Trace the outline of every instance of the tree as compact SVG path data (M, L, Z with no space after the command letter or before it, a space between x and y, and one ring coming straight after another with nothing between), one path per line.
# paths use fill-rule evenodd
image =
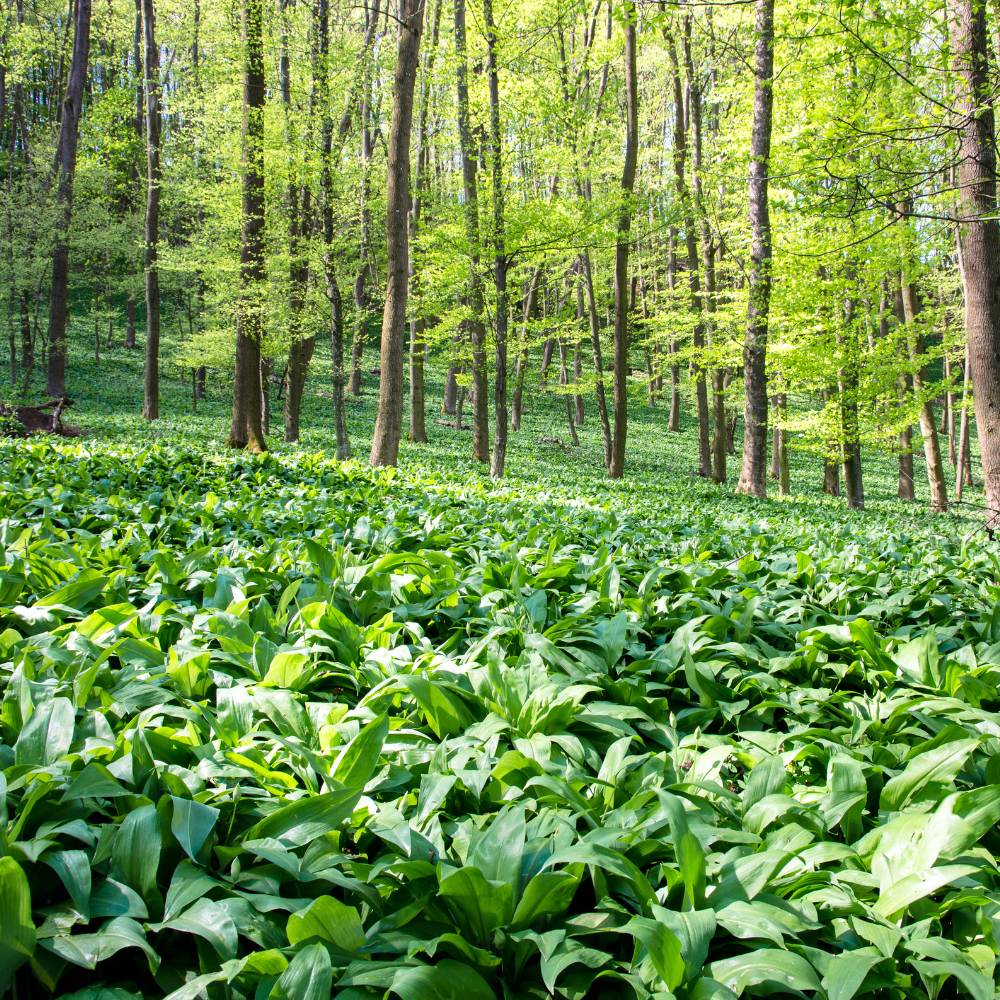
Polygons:
M242 0L241 17L244 73L242 138L242 188L240 264L240 298L238 306L235 368L232 416L229 446L259 453L267 450L262 422L261 345L264 330L263 317L263 287L265 276L264 228L265 224L264 153L264 119L265 97L263 32L263 0Z
M457 102L457 114L461 156L464 200L463 209L464 224L469 260L469 274L466 296L468 316L465 324L470 337L472 350L473 416L473 456L476 461L489 464L489 407L485 353L486 330L483 320L483 290L480 272L480 240L477 173L479 152L474 148L470 121L465 10L465 0L454 0Z
M373 466L393 466L397 463L402 421L403 391L403 352L407 307L409 256L408 221L410 202L410 144L414 93L425 0L399 0L397 59L393 93L393 107L388 152L387 216L386 223L387 266L386 295L381 335L379 399L370 461Z
M987 505L994 511L1000 511L1000 225L997 220L995 125L991 85L989 81L985 5L979 0L948 0L948 19L958 112L959 160L961 268L965 303L965 322L974 391L974 401Z
M54 238L48 329L48 364L46 394L61 398L66 392L66 344L70 249L69 244L80 123L89 58L91 15L91 0L75 0L74 17L74 38L70 69L62 106L62 116L55 163L56 199L56 218Z
M756 31L755 78L749 176L749 208L751 244L747 322L744 347L745 423L741 476L736 491L760 498L767 498L767 436L768 404L766 362L771 285L772 247L768 190L773 104L773 68L774 0L756 0Z
M627 0L624 6L625 44L625 93L626 115L625 157L621 182L621 205L618 216L614 280L615 323L614 328L614 375L613 398L614 423L609 474L612 479L620 478L624 471L628 416L629 335L629 293L628 268L632 206L638 155L638 102L636 18L637 14L634 2Z
M154 0L141 0L145 56L144 63L144 79L147 167L147 190L145 224L144 259L147 333L145 348L143 417L148 420L159 419L160 291L158 261L160 191L161 172L160 167L161 114L160 107L159 52L156 41Z
M509 313L507 282L508 263L506 253L503 150L501 129L496 27L494 21L492 0L483 0L484 18L488 51L487 66L489 78L490 140L492 163L493 223L493 268L495 295L495 309L494 332L496 355L495 378L495 436L491 472L494 479L504 476L509 418L507 398L507 348Z

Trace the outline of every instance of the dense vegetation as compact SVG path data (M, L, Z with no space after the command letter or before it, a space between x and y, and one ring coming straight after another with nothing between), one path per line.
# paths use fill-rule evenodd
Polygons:
M434 463L389 475L299 449L254 459L210 448L218 410L165 425L160 442L135 443L135 429L107 417L107 390L80 399L83 442L10 441L0 446L0 666L1 976L18 994L115 1000L131 997L453 997L814 995L825 998L993 995L998 921L1000 636L998 552L971 521L914 516L900 501L848 516L818 490L764 508L681 473L697 450L696 434L644 436L639 471L610 490L558 446L525 445L519 463L540 452L526 478L499 488L475 474L461 431L434 427ZM525 435L550 426L559 402L530 410ZM361 428L373 426L373 402L351 414ZM592 427L581 450L600 455L599 433ZM165 397L181 411L183 387Z
M1000 994L1000 242L993 107L1000 17L984 0L807 3L803 0L364 0L7 0L0 4L0 302L10 366L0 397L0 997L64 1000L530 1000L724 1000L782 995L831 1000L990 1000Z

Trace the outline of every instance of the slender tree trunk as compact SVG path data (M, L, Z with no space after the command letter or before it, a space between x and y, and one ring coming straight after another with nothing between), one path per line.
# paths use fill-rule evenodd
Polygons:
M284 127L289 177L286 198L288 222L289 272L289 290L288 303L290 344L284 379L284 405L283 410L284 440L290 444L300 439L301 407L308 370L315 350L316 339L314 333L304 336L303 317L310 274L307 240L312 209L311 188L300 176L298 136L293 121L289 17L291 0L280 0L280 37L279 86L285 119ZM314 111L317 93L317 76L322 71L317 65L317 52L313 50L313 80L309 104L310 114Z
M160 292L158 262L160 186L160 136L161 132L159 51L156 40L154 0L141 0L145 56L144 83L146 115L147 191L145 225L145 261L146 331L144 377L143 417L148 420L159 419Z
M621 183L622 201L617 228L614 293L615 311L614 336L614 370L613 403L614 418L609 476L613 479L621 478L624 471L628 416L629 335L628 266L632 209L631 202L634 190L638 151L638 102L636 18L637 14L634 2L627 0L624 5L625 33L625 85L626 119L625 158Z
M612 436L606 397L604 377L604 367L600 331L600 319L598 315L591 263L589 253L585 251L579 258L586 297L588 312L591 344L595 374L595 398L601 429L605 465L610 471L612 452Z
M542 274L542 266L535 266L529 279L522 309L521 342L522 346L519 352L515 373L515 383L512 404L512 426L515 431L520 429L522 417L524 412L523 395L528 355L528 328L536 306L538 290Z
M997 220L995 126L991 84L989 73L985 5L977 0L948 0L948 15L951 53L956 81L956 106L961 116L958 126L960 163L959 174L962 220L960 224L961 262L965 301L965 320L969 349L977 426L987 507L1000 511L1000 225Z
M370 69L366 74L364 88L366 96L362 98L360 110L361 158L361 219L360 261L354 285L354 299L356 320L351 352L351 371L349 389L351 396L361 396L363 390L361 369L367 336L368 317L371 306L370 280L375 272L371 243L370 195L373 142L371 123L371 110L367 95L370 85Z
M943 514L948 508L948 499L939 440L932 403L926 396L923 384L924 374L918 358L923 355L922 337L916 328L916 317L921 308L914 286L904 279L901 284L909 358L913 366L913 389L920 405L919 418L924 450L926 470L930 492L930 511Z
M685 175L685 166L687 149L685 105L679 64L673 39L664 29L672 71L674 114L673 162L677 195L684 212L683 223L685 231L691 310L695 318L692 341L696 356L691 366L695 387L698 419L699 475L709 479L712 475L711 449L710 445L708 392L700 354L705 345L703 311L694 218Z
M424 10L424 0L399 0L398 42L388 156L387 213L386 227L387 249L386 294L381 335L379 400L370 461L373 466L394 466L397 462L402 425L404 332L406 324L409 268L410 144L414 93Z
M495 298L494 338L495 342L495 427L491 471L492 478L502 478L505 470L509 420L507 390L509 308L507 284L508 261L506 255L505 199L496 30L494 21L492 0L483 0L484 21L487 45L487 65L489 80L490 129L493 208L493 267Z
M470 123L465 13L465 0L454 0L455 37L458 107L457 111L463 173L465 233L470 261L470 273L467 293L469 316L467 324L472 346L473 424L473 456L476 461L489 464L490 459L489 426L489 403L486 373L485 348L486 332L483 320L483 289L479 271L480 257L480 244L477 171L478 155L473 143Z
M972 485L969 431L969 413L970 367L967 346L963 378L963 390L961 398L961 412L960 416L955 491L956 501L962 501L964 487Z
M773 66L774 0L756 0L756 27L755 82L749 177L751 248L747 321L744 349L745 404L742 467L737 491L763 499L767 493L767 426L768 410L766 360L771 282L771 264L772 248L769 208L769 176L773 99ZM780 450L784 453L784 434L782 430ZM779 475L787 463L779 461Z
M335 195L333 173L333 121L330 103L329 53L330 49L329 0L318 0L317 23L319 66L318 104L323 109L321 145L322 157L320 181L324 276L330 312L331 376L333 418L337 458L342 461L350 457L351 451L346 419L345 392L343 307L335 256L333 214ZM341 135L346 135L353 103L352 94L348 105L342 122ZM383 372L383 378L392 378Z
M681 424L680 367L675 360L670 364L671 387L670 405L667 428L669 432L681 432ZM668 235L667 278L668 290L673 293L676 286L676 231L674 227L670 227ZM679 348L676 337L672 335L669 346L670 354L676 358Z
M46 394L55 397L64 397L66 390L66 376L69 264L70 253L69 237L72 220L73 199L79 128L88 67L92 0L75 0L74 37L70 71L63 103L56 159L56 209L48 331L48 364Z
M430 181L430 138L428 130L432 75L439 34L442 0L434 0L428 58L423 69L418 130L417 176L410 216L410 248L409 263L411 316L409 353L410 367L410 398L409 439L416 443L426 443L428 439L426 428L426 405L425 366L426 344L423 336L427 321L416 314L419 275L414 262L413 245L421 220Z
M242 37L244 53L242 188L242 223L240 265L240 297L237 321L237 338L232 419L229 446L259 453L267 450L262 421L261 344L263 337L263 301L265 273L264 224L265 197L263 167L265 91L263 40L264 0L242 0Z

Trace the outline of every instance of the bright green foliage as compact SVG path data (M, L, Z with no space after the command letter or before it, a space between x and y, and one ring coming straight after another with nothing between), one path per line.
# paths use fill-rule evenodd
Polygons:
M1000 592L994 548L969 546L911 522L891 532L874 519L825 524L773 506L766 522L674 492L669 509L634 499L627 512L512 488L490 494L429 476L387 476L305 455L225 459L172 446L139 448L0 443L0 988L15 976L20 996L313 998L670 997L809 995L831 999L993 995L998 939Z

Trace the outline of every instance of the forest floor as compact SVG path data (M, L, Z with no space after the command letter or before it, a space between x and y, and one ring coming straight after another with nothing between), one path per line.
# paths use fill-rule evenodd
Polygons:
M819 491L820 460L795 455L792 497L757 503L693 477L695 434L667 435L664 410L634 406L626 479L607 483L593 418L576 450L541 440L566 437L562 401L537 393L509 454L510 476L498 486L469 459L470 435L429 421L430 446L405 445L396 474L332 461L325 373L318 367L304 413L302 446L281 446L262 458L225 451L229 401L217 383L192 414L189 385L164 365L162 421L139 419L140 356L117 349L100 366L73 357L69 389L83 439L0 440L0 993L92 1000L319 997L478 1000L539 997L704 1000L807 994L823 1000L994 997L1000 937L1000 549L966 516L933 517L895 499L895 460L873 457L866 468L869 509L858 515ZM369 376L364 397L348 404L355 454L367 456L376 388Z

